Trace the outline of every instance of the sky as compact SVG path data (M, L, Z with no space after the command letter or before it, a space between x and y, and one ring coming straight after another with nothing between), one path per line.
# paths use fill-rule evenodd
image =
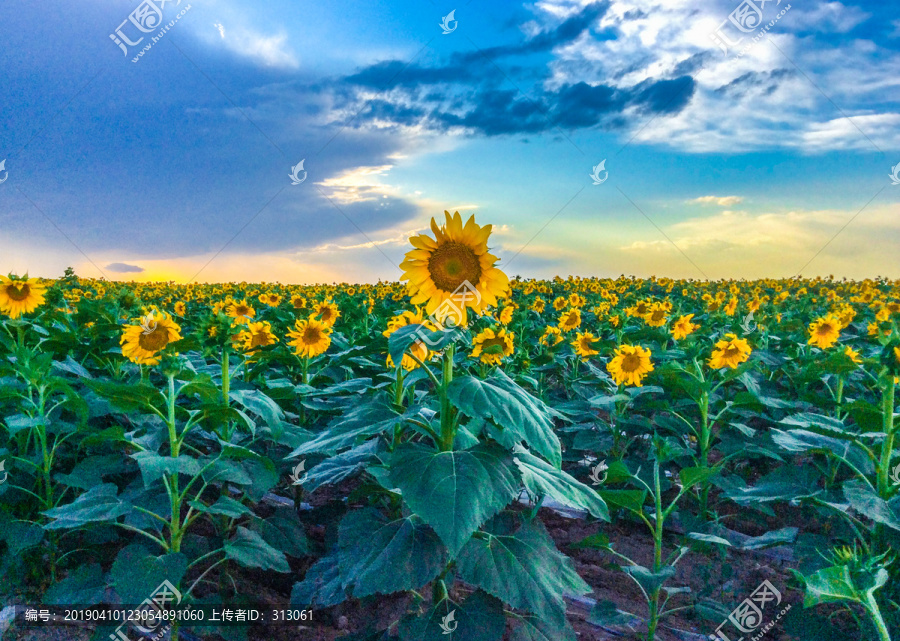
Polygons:
M136 281L363 282L398 279L409 236L423 231L447 209L494 225L490 243L505 272L524 277L650 275L678 278L900 277L900 20L889 3L738 0L551 0L523 3L506 0L371 0L367 1L87 0L80 2L7 0L0 5L0 272L57 278L70 265L80 276Z

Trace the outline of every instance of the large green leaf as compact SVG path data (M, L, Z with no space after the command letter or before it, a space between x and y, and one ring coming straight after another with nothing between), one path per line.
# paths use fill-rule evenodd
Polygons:
M188 562L186 556L179 553L154 556L141 544L133 544L120 550L110 572L112 583L123 604L136 605L149 598L165 580L177 586L186 572Z
M50 587L44 595L42 601L50 605L94 605L103 602L107 586L104 581L102 569L99 564L91 563L76 567L62 580Z
M275 548L293 557L301 557L309 553L309 546L305 531L294 508L276 508L275 513L265 518L252 517L251 528L260 534L264 540Z
M635 490L616 489L612 490L599 490L598 493L606 504L624 508L634 512L641 512L647 495L646 490Z
M882 499L872 488L860 480L856 479L843 483L843 494L853 509L870 519L896 530L900 530L900 519L887 502Z
M340 573L344 588L353 587L353 597L383 594L420 588L436 577L445 567L447 560L446 551L438 536L415 515L390 520L374 509L364 509L348 513L343 519L339 528L339 555Z
M362 471L375 456L378 444L378 440L373 440L329 458L319 463L303 477L303 488L308 492L312 492L324 485L333 485L353 476Z
M859 596L856 590L848 566L833 566L818 571L809 576L803 577L806 584L806 592L804 602L804 607L809 607L817 604L844 601L857 601Z
M561 464L561 445L553 429L552 412L544 403L527 392L499 370L486 380L471 376L464 376L453 380L448 388L448 395L455 406L466 415L474 418L491 419L502 428L496 438L509 449L523 441L557 467Z
M441 452L424 445L409 443L396 447L390 462L390 479L392 484L400 489L406 502L413 511L432 527L449 549L451 555L455 555L478 528L512 501L518 490L511 455L498 445L480 444L471 450Z
M538 615L526 614L522 616L517 616L514 620L511 630L510 641L577 641L577 635L566 619L561 626L554 625L545 618Z
M303 581L294 584L291 595L290 604L305 608L314 606L323 608L339 604L346 600L347 596L342 586L343 582L340 572L339 561L335 553L321 558L307 570Z
M508 527L495 527L483 537L472 538L462 550L457 560L460 578L479 587L514 607L529 611L547 619L554 627L561 628L565 625L565 595L577 596L588 593L592 590L576 572L572 560L558 551L543 526L537 520L523 524L517 531L510 531ZM509 521L507 515L501 515L495 522Z
M578 481L566 473L548 464L539 458L532 455L521 447L517 447L514 452L516 464L520 471L523 482L528 491L535 495L546 495L567 506L587 510L593 517L609 521L609 514L606 504L596 491Z
M317 452L331 452L357 445L358 439L378 434L392 427L410 413L418 413L418 409L402 414L398 413L387 396L382 393L369 402L359 404L349 409L341 418L329 425L327 429L314 439L303 444L290 453L285 459Z
M460 605L446 598L420 617L410 616L402 619L399 627L400 637L405 641L444 641L448 639L455 641L498 641L502 639L506 624L502 602L480 590L476 590Z
M622 570L633 578L644 590L649 595L659 588L670 578L675 575L675 568L671 566L665 566L661 568L659 572L654 573L649 569L643 566L636 565L630 566L623 566Z
M162 408L164 404L164 398L157 388L147 382L131 383L121 383L108 380L84 379L85 385L102 397L108 400L117 409L127 412L132 412L138 410L147 410L151 407Z
M267 543L259 534L238 525L236 533L232 539L225 543L224 548L227 557L246 567L254 567L273 570L277 572L286 573L290 572L290 568L284 554Z
M197 475L201 469L199 462L191 456L183 455L176 457L162 456L154 452L146 451L141 451L130 455L137 461L145 487L149 487L165 475L178 473L193 476Z
M56 520L44 525L45 530L64 529L80 527L91 522L111 521L130 512L133 507L118 498L116 485L108 483L96 486L78 497L72 503L45 511L45 515Z

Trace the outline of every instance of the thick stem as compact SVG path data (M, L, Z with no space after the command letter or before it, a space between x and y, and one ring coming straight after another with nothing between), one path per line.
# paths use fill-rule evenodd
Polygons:
M230 395L230 351L227 343L223 346L221 366L222 394L223 404L227 406L230 402L229 393Z
M884 441L882 447L877 476L878 492L882 499L889 500L892 488L890 477L890 465L894 447L895 438L893 417L895 397L895 385L891 376L887 373L885 384L882 391L882 406Z
M170 531L170 551L174 553L180 552L181 541L183 534L180 523L181 501L179 490L179 481L177 471L168 476L169 482L167 487L169 491L171 512ZM168 413L167 418L170 446L170 454L171 458L178 458L180 451L180 444L177 433L175 414L175 390L174 375L169 374L168 379L168 395L167 399Z
M709 468L709 453L712 439L711 428L709 420L709 395L708 391L704 389L699 402L699 406L701 417L701 427L699 443L700 464L702 468ZM700 494L700 518L704 520L708 517L708 500L710 488L708 482L703 482Z
M662 502L659 461L654 460L655 525L654 530L654 554L653 571L655 575L662 570L662 542L664 515L662 507ZM650 617L648 625L647 641L653 641L659 620L659 599L661 587L658 587L651 592L648 605Z
M454 416L453 418L452 407L448 394L448 388L453 379L453 364L455 352L455 346L451 343L443 354L443 375L441 384L438 390L440 396L441 412L440 418L441 422L441 451L451 451L455 437Z
M878 632L880 641L891 641L891 638L884 620L880 612L880 609L872 592L867 593L865 601L863 603L866 609L869 613Z

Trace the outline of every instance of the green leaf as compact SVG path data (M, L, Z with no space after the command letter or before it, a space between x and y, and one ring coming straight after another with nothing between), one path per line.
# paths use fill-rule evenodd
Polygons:
M442 452L425 445L409 443L397 446L390 461L390 479L392 484L400 489L409 508L432 527L449 549L451 555L455 555L478 528L512 501L517 494L518 488L510 454L496 445L480 444L471 450Z
M474 418L491 419L502 428L497 439L509 449L523 441L557 468L561 463L561 445L553 429L550 409L540 400L531 395L499 370L486 380L471 376L465 376L454 379L448 387L447 393L455 407L468 416Z
M685 490L687 490L695 485L705 483L716 474L718 470L714 468L700 467L690 467L681 469L679 473L679 477Z
M374 459L378 446L378 440L373 440L327 459L318 464L306 474L302 483L304 490L310 493L324 485L333 485L353 476L365 469L366 465Z
M94 605L103 602L107 586L104 580L101 565L94 563L79 566L74 569L62 580L51 586L43 596L42 601L49 605Z
M152 451L140 451L131 455L137 462L140 469L145 488L149 488L165 475L179 473L194 476L199 474L201 467L198 461L189 455L182 455L178 457L162 456Z
M129 383L121 383L108 380L100 380L84 379L84 384L100 396L107 399L115 408L125 412L133 412L137 410L147 410L153 407L160 408L164 405L164 398L157 388L147 382Z
M623 566L622 570L633 578L636 582L640 584L648 595L652 595L652 593L658 589L670 578L675 575L675 568L671 566L665 566L655 573L645 567L637 565L631 566Z
M121 501L117 496L118 489L116 485L108 483L96 486L78 497L72 503L45 511L42 513L55 520L43 526L46 530L76 528L92 522L110 521L131 512L132 506Z
M708 543L732 547L731 542L721 537L710 534L695 532L691 532L686 535L688 538Z
M624 508L634 512L641 513L647 493L646 490L620 490L598 490L598 494L604 500L606 504Z
M227 516L233 519L239 518L244 515L251 513L251 510L240 502L227 496L220 496L214 504L210 505L206 505L198 500L193 500L189 503L197 512Z
M300 521L295 510L290 507L276 508L275 513L265 518L254 518L250 528L259 533L266 542L284 553L297 558L304 556L309 553L309 545L303 525Z
M455 641L501 641L506 625L502 602L480 590L476 590L460 605L446 598L420 617L408 616L401 620L399 628L400 638L406 641L444 641L448 639Z
M572 560L560 553L542 525L536 521L523 524L516 532L505 533L501 530L480 538L472 538L462 550L457 560L460 578L477 586L514 607L527 610L547 619L554 627L561 628L565 625L565 595L577 596L588 593L592 590L576 572Z
M430 351L442 351L446 346L462 337L464 333L462 329L450 329L434 331L429 330L419 323L402 327L391 334L388 339L389 353L394 363L400 363L403 355L409 347L418 340L422 340Z
M0 521L0 540L4 540L8 547L8 553L12 555L18 555L25 550L34 547L42 542L44 535L44 530L40 525L23 521L9 520L11 521Z
M245 567L254 567L264 569L269 569L282 573L290 573L290 567L283 553L269 545L259 534L238 525L235 536L224 544L226 556Z
M120 550L110 572L112 583L123 604L139 604L151 596L164 581L168 581L177 587L187 568L187 558L181 553L168 554L154 557L142 544L132 544Z
M322 558L307 570L303 581L296 583L293 587L290 600L291 605L303 607L330 607L341 603L347 599L340 573L339 561L336 555L329 555Z
M603 626L624 627L633 627L641 622L640 618L630 613L619 610L614 602L607 600L598 600L590 611L588 619L591 623Z
M742 541L737 547L744 550L757 550L778 545L793 543L799 531L797 527L788 527L772 531L756 537L750 537Z
M357 598L374 594L385 594L419 588L435 578L446 566L447 554L437 535L415 515L389 520L375 509L364 509L348 513L343 519L339 528L339 547L338 556L343 588L353 587L353 596Z
M510 637L510 641L577 641L578 637L568 621L564 621L563 626L557 626L539 615L526 614L521 616L517 616L514 620Z
M592 516L609 522L609 514L606 504L596 491L580 482L561 470L557 469L518 446L514 451L515 462L520 471L524 485L532 495L548 496L567 506L587 510Z
M843 483L843 494L853 509L870 519L896 530L900 530L900 520L887 503L869 486L860 480L856 479Z
M353 406L339 419L328 426L328 428L314 439L303 444L284 458L289 458L317 452L331 452L357 445L358 439L375 435L393 427L407 415L396 412L388 396L382 393L369 402ZM406 414L419 413L417 408Z
M848 567L844 566L832 566L818 571L808 576L803 577L806 585L806 590L804 602L804 607L809 607L817 604L838 602L843 601L858 602L859 598Z

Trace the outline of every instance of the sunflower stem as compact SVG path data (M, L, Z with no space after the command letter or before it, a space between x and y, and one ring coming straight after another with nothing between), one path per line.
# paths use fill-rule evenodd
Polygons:
M448 388L453 379L453 364L455 353L455 344L450 344L443 355L443 377L439 390L441 406L441 451L451 451L455 437L455 432L452 411L452 406L448 394Z

